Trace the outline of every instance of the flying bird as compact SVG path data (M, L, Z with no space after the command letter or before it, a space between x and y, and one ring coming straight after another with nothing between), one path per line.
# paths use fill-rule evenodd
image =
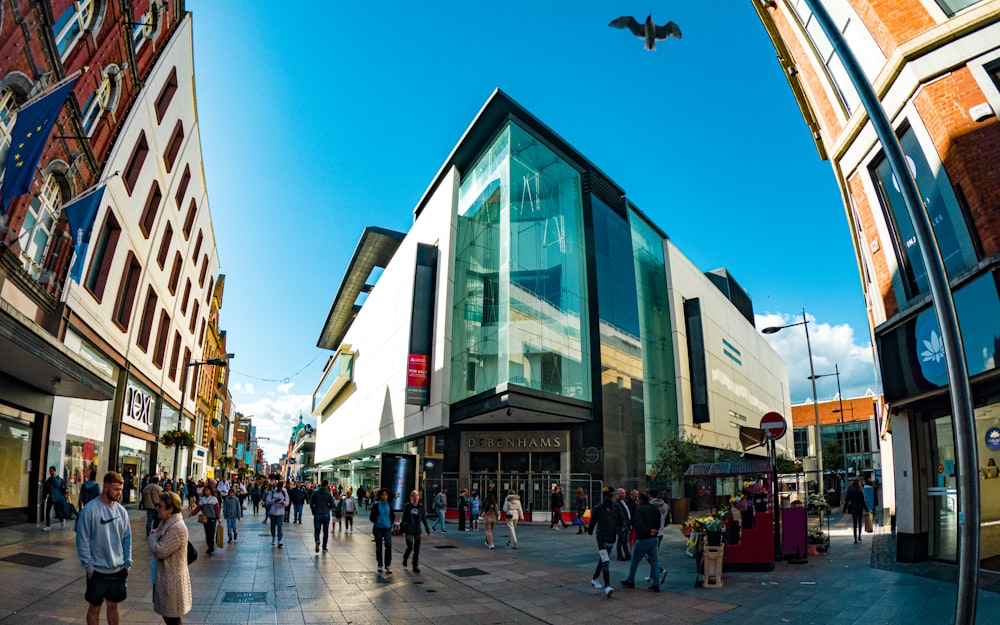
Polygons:
M637 37L645 40L645 50L655 50L655 40L666 40L670 35L681 40L682 36L679 26L671 20L662 26L656 26L650 13L643 24L639 22L632 16L622 16L610 22L609 26L621 29L627 28Z

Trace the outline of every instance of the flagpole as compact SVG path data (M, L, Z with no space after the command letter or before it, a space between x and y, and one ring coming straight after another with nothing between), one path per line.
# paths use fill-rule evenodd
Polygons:
M16 111L19 112L62 86L68 82L77 78L83 73L83 69L79 69L61 80L47 89L31 98L20 106Z

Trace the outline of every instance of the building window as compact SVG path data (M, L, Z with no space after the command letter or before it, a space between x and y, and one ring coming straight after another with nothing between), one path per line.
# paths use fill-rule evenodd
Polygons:
M154 180L146 201L142 217L140 221L141 231L145 238L149 238L150 234L153 230L159 207L162 200L162 196L158 182Z
M202 257L203 259L199 276L199 287L203 287L207 271L208 260L207 255Z
M148 153L148 144L145 136L145 132L141 131L138 139L134 147L122 178L127 190L128 194L131 195L141 172L146 157Z
M170 380L175 380L177 375L178 362L179 358L181 344L182 340L179 332L175 331L174 333L173 346L171 354L170 365L168 371L168 376Z
M148 286L142 317L142 320L137 339L137 344L143 351L147 351L158 302L158 297L152 286Z
M128 329L141 274L141 266L133 253L129 252L126 262L119 290L118 300L116 304L114 318L115 323L124 330Z
M164 164L168 173L172 170L177 157L183 144L184 136L183 122L179 119L176 124L171 138L166 151L163 157Z
M102 72L100 83L82 108L82 120L85 133L88 137L92 136L96 123L105 111L114 110L117 106L121 90L121 82L120 71L117 66L110 66Z
M182 299L181 306L181 313L186 314L188 304L192 286L190 279L187 279Z
M189 349L185 347L183 351L184 357L181 366L184 366L191 361L191 353ZM180 374L179 378L182 380L185 378L183 372L179 372ZM183 395L186 389L182 387L180 389ZM193 386L193 384L190 385Z
M165 309L161 311L157 339L154 351L153 362L158 368L162 368L168 338L170 329L170 317Z
M976 262L976 256L967 225L972 220L966 220L956 199L946 173L938 162L933 169L912 128L906 126L898 136L909 168L922 195L945 266L947 273L953 277ZM925 266L917 242L914 228L894 174L883 153L870 165L870 173L876 186L901 270L906 299L910 300L929 290Z
M106 216L105 221L101 229L92 257L89 271L84 285L94 296L98 302L102 301L111 267L115 254L117 245L121 232L121 228L113 214L109 211Z
M71 49L90 26L94 17L96 0L74 0L57 19L53 28L57 48L61 57L65 59L67 51Z
M0 93L0 164L5 166L15 120L17 111L19 106L17 99L13 90L9 88L4 88ZM0 171L0 180L3 180L3 171Z
M175 195L175 201L178 211L181 207L188 187L191 179L190 165L186 165Z
M132 38L134 50L138 51L147 39L154 39L158 36L161 29L162 21L160 17L163 9L158 1L151 3L147 11L138 18L137 22L133 25Z
M937 4L945 13L948 17L952 17L959 12L983 1L984 0L936 0Z
M193 333L195 330L197 323L200 306L199 301L195 300L192 308L192 312L189 327L189 331Z
M800 459L805 458L809 456L809 445L808 428L796 428L793 430L794 440L794 448L795 458Z
M182 267L182 255L176 251L168 285L169 290L172 296L176 293L176 289L181 271Z
M193 224L197 211L196 199L192 198L188 209L183 228L183 233L185 240L189 239Z
M204 237L203 236L203 232L199 231L198 235L192 256L192 260L196 261L198 256L200 253L203 242Z
M177 71L175 66L171 71L159 93L156 100L155 106L157 121L160 124L178 88Z
M42 262L52 233L56 222L55 217L63 202L61 189L55 175L50 173L46 175L40 193L32 198L18 238L24 247L22 254L25 260L26 268L30 275L36 278L40 275Z
M173 232L171 223L168 221L165 228L157 258L158 265L162 270L165 266L165 263L167 258L172 240Z
M214 282L214 276L209 281L209 286L206 292L206 305L210 305L213 296Z
M206 323L204 319L202 319L200 325L200 330L198 336L198 346L202 348L205 335L205 323Z

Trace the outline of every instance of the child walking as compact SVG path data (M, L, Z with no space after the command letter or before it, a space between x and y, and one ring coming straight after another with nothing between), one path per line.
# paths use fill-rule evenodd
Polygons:
M226 520L228 540L230 544L238 539L237 523L238 519L242 518L243 510L237 494L236 489L232 489L224 499L223 506L223 515Z
M470 519L472 531L479 531L481 507L482 502L476 490L471 493L470 506Z

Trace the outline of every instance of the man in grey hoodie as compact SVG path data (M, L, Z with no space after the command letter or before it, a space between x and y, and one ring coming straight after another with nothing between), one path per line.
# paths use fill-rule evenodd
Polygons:
M127 582L128 570L132 564L131 541L131 531L127 512L120 502L124 487L124 478L114 470L104 475L102 495L86 504L79 516L76 540L78 555L87 575L85 598L89 604L87 615L87 625L99 625L102 603L107 602L107 621L109 625L119 625L119 611L118 604L127 598Z

